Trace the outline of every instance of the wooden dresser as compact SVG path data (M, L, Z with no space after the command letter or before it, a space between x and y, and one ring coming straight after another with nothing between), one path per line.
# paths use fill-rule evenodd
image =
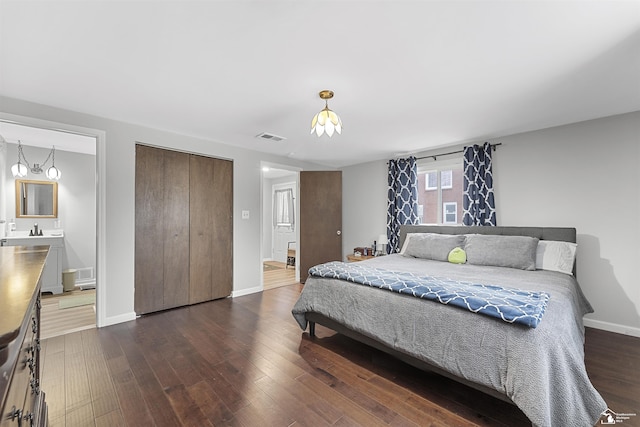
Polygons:
M40 298L41 276L50 246L15 246L13 247L0 247L0 386L1 410L0 427L47 426L47 407L45 401L45 394L40 388Z

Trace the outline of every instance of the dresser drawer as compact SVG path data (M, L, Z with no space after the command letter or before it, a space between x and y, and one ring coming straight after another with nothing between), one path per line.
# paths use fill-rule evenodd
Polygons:
M0 389L0 427L20 427L47 426L47 407L43 393L40 389L40 346L39 342L40 310L40 280L46 259L48 248L32 247L0 247L0 314Z
M30 392L29 388L30 374L25 355L21 350L20 359L16 365L14 370L10 377L10 381L1 421L0 422L0 427L5 427L23 425L22 420L24 416L24 409L27 396Z

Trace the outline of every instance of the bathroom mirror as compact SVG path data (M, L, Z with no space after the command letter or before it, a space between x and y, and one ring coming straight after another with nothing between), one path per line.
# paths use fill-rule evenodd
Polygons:
M15 180L16 196L16 218L57 218L58 214L58 209L57 197L58 189L57 182L28 180Z

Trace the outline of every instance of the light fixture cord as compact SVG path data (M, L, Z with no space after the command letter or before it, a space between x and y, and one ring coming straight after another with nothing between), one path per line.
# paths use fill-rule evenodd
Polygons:
M26 164L29 169L31 169L24 155L20 139L18 142L18 164L22 164L20 160L22 156L22 158Z
M55 149L54 146L45 160L41 165L41 167L44 167L52 156L53 155L54 157L54 153Z
M21 143L20 139L18 142L18 162L20 165L20 158L22 158L27 167L28 167L30 171L32 168L25 156L23 150ZM45 160L40 166L40 167L44 167L47 163L49 159L53 157L53 165L55 165L55 147L54 145L52 149L49 153L49 154Z

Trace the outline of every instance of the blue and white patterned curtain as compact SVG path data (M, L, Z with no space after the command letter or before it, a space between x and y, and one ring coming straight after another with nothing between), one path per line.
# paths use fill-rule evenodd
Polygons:
M487 142L481 146L475 145L468 147L464 147L463 153L464 161L463 216L463 225L497 226L493 185L492 170L492 146Z
M418 213L417 172L416 157L410 157L407 159L397 159L388 161L388 191L387 234L388 241L387 250L388 253L395 253L399 251L399 241L400 225L409 224L418 224Z

